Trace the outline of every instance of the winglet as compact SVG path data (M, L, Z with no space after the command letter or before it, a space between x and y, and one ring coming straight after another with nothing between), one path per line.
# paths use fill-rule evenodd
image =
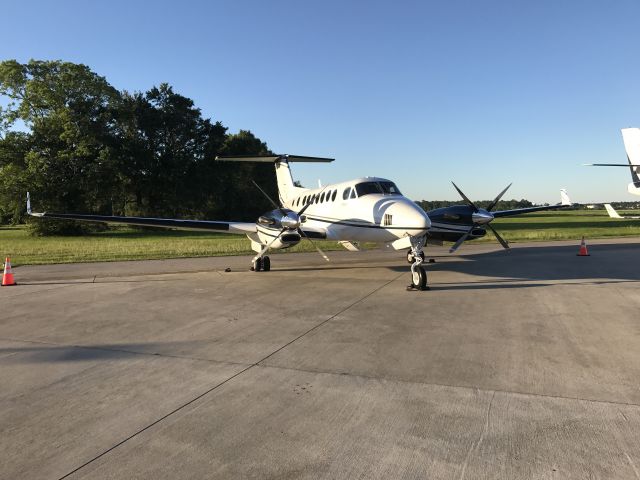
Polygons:
M622 218L614 208L609 204L604 204L605 208L611 218Z
M568 206L572 205L572 203L569 196L568 195L566 189L565 190L564 188L560 190L561 202L562 205L566 205Z
M26 204L27 212L28 215L38 217L43 217L46 216L42 213L38 213L32 212L30 198L30 194L31 193L27 192Z

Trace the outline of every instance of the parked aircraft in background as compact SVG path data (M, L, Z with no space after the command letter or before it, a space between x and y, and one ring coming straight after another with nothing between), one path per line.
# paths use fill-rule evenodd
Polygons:
M627 128L621 130L624 144L627 155L628 163L626 164L585 164L588 166L607 166L628 167L630 170L632 182L628 184L628 192L634 195L640 195L640 128Z
M619 215L617 211L609 204L604 204L606 210L611 218L620 219L640 219L640 216L629 216L627 215L623 216Z

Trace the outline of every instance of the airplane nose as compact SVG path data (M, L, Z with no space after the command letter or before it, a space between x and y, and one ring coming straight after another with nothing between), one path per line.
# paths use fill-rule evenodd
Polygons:
M419 231L423 232L427 230L431 227L431 221L425 211L415 203L411 202L399 202L390 209L393 220L393 225L402 226L408 229L417 233Z

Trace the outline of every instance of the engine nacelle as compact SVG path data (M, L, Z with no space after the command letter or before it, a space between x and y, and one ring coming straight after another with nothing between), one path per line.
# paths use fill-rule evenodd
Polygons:
M262 245L271 244L270 248L277 249L289 248L300 242L301 238L298 228L300 224L300 219L295 211L283 208L270 211L260 216L256 224L258 237Z

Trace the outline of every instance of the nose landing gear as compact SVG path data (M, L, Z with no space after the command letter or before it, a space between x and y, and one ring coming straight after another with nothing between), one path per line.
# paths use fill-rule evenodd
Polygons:
M429 290L427 283L427 275L426 271L422 265L425 256L422 250L425 244L426 236L419 237L411 237L411 248L407 255L407 259L411 264L411 284L407 286L407 290L411 291L414 290L418 290L422 291Z

